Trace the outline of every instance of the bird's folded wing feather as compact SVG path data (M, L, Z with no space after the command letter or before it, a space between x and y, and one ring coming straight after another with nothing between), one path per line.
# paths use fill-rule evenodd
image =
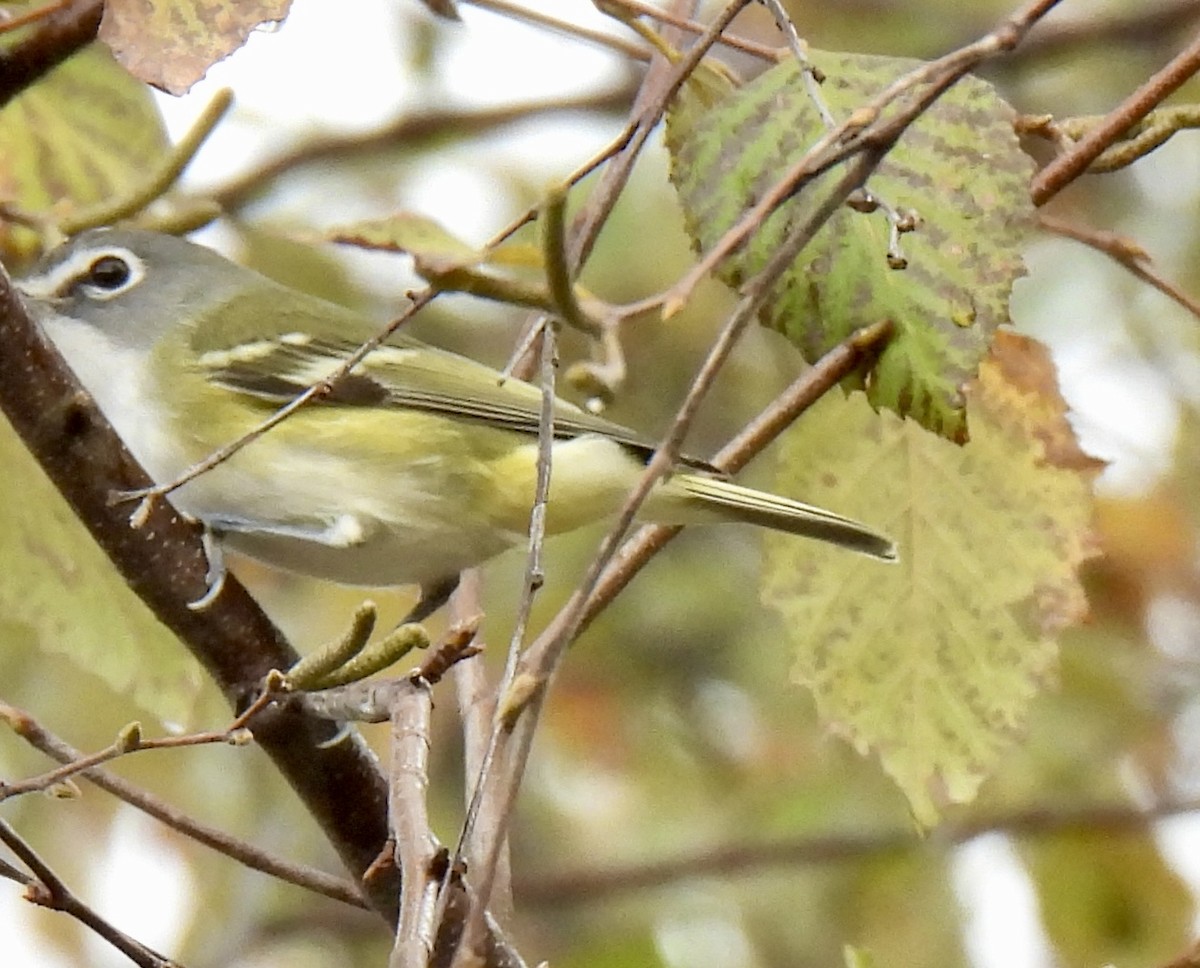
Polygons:
M515 378L503 379L497 371L464 357L395 336L388 343L368 354L356 368L336 383L331 392L316 399L322 405L399 407L453 416L535 436L538 432L542 399L541 389ZM204 353L200 358L209 380L224 387L281 406L327 376L360 346L353 341L286 334L259 340L245 346ZM593 433L609 436L648 458L657 442L559 399L555 405L554 436L567 439ZM700 459L682 458L683 464L712 473L716 469Z

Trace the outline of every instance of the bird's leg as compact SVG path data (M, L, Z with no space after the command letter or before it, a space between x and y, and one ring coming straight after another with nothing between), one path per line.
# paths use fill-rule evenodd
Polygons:
M455 575L448 578L441 579L430 585L421 587L421 597L406 616L399 622L398 626L422 622L448 602L459 583L459 576Z
M206 591L197 599L188 603L188 608L194 611L202 611L208 608L219 595L223 588L228 574L218 533L208 526L194 518L188 518L202 525L202 547L207 560L206 583Z

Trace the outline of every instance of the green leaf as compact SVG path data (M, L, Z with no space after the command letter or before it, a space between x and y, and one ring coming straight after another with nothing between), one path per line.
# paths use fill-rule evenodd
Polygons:
M5 469L5 500L0 501L0 560L8 565L0 573L0 611L6 623L28 627L41 650L67 656L80 667L99 676L116 691L128 695L167 724L187 724L204 676L188 652L131 591L6 422L0 419L0 463Z
M986 82L967 76L913 124L869 180L869 191L898 211L914 210L921 220L917 230L900 236L906 270L888 268L889 222L882 209L869 214L842 206L781 280L761 315L763 324L781 331L811 362L862 325L892 319L897 333L882 355L868 387L868 399L951 439L966 439L964 385L974 373L995 328L1006 321L1010 285L1024 271L1018 250L1027 238L1033 214L1027 187L1033 164L1020 149L1012 128L1013 112ZM794 61L786 61L739 88L713 72L698 73L685 87L668 117L667 137L674 181L692 238L701 250L709 250L825 131ZM835 117L840 120L920 62L908 59L813 51L812 62L828 75L821 91ZM839 173L838 169L813 182L769 217L748 243L717 270L723 281L736 288L760 271L794 224L808 213Z
M52 207L68 201L75 210L120 195L144 178L147 171L166 155L169 141L151 93L118 65L104 45L92 44L59 66L0 110L0 198L35 214L49 214Z
M969 390L972 440L959 447L887 412L875 414L861 394L829 394L784 438L778 490L870 521L899 540L900 564L889 567L769 534L764 596L795 636L794 678L813 692L821 719L864 754L872 750L904 792L919 824L933 825L942 804L969 801L1026 719L1030 701L1052 677L1057 655L1055 633L1087 612L1076 569L1092 553L1090 479L1096 463L1068 445L1073 442L1055 386L1044 381L1053 370L1039 345L1007 333Z

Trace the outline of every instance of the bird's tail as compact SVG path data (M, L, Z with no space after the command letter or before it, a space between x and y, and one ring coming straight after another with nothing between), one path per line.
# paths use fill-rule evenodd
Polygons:
M718 478L678 472L668 480L662 496L666 502L653 502L665 511L668 505L675 514L667 513L664 517L679 517L678 524L709 520L745 522L834 544L878 559L893 561L899 556L892 540L865 525L827 510L782 497L740 486Z

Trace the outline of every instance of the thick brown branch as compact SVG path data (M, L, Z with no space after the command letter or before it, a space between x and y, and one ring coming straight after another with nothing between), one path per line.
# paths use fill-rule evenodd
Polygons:
M28 36L0 53L0 108L28 86L96 38L103 10L103 0L77 0L45 18Z

